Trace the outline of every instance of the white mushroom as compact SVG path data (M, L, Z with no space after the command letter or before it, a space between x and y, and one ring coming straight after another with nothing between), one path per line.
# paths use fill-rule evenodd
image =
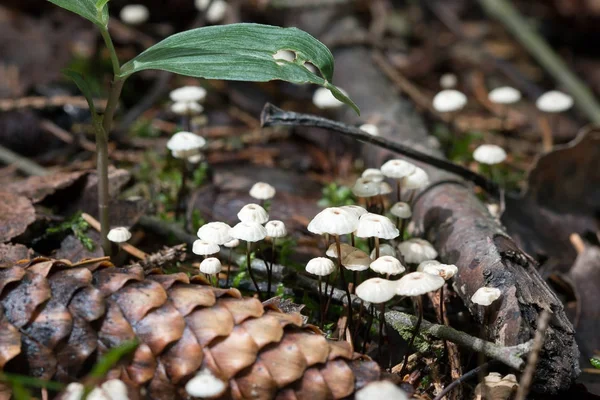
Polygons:
M313 94L313 103L317 108L322 109L333 109L341 107L344 103L340 101L334 97L330 90L323 87L319 87ZM342 93L346 94L346 92L340 89Z
M232 227L229 232L230 236L236 239L243 240L247 242L256 242L264 239L267 235L266 228L261 225L261 223L255 222L241 222Z
M119 15L121 20L126 24L133 25L138 25L142 24L148 20L150 14L148 9L145 5L141 4L129 4L122 8Z
M357 272L364 271L368 269L371 262L371 259L368 254L362 251L357 249L349 254L343 258L342 263L344 267L348 270Z
M224 247L232 249L231 248L239 247L238 246L240 245L240 241L237 239L233 239L224 244Z
M204 259L200 264L200 265L199 269L202 273L210 275L218 274L222 269L222 267L221 263L217 258L213 257L211 257Z
M223 394L228 387L227 383L219 379L207 368L204 368L185 384L185 390L189 396L203 398L214 398Z
M197 236L205 242L219 245L223 245L233 240L229 233L231 227L227 224L223 222L211 222L206 224L199 228L197 232Z
M505 86L496 88L490 91L488 95L488 99L493 103L507 105L516 103L521 100L521 92L513 87Z
M188 115L199 114L203 111L203 106L196 102L176 102L171 105L171 110L174 114L188 116Z
M366 168L361 175L361 177L369 179L376 182L380 182L384 180L385 176L383 174L380 169L374 168Z
M410 205L404 202L396 202L390 209L390 213L395 216L402 219L408 219L412 217L412 213Z
M443 264L433 260L429 260L419 264L417 271L439 276L446 280L450 279L458 272L458 268L454 265L448 264Z
M484 144L477 147L473 153L473 158L478 162L482 164L494 165L502 162L506 159L507 155L505 151L500 147L496 145Z
M271 238L279 238L284 237L287 235L287 231L285 225L282 221L277 220L274 220L270 221L265 224L265 228L267 232L267 236Z
M397 179L401 179L411 174L415 171L416 167L415 165L406 161L398 159L392 159L383 164L380 170L381 170L382 174L390 178Z
M475 292L471 298L471 301L476 304L483 306L489 306L500 297L502 293L498 288L486 287L482 287Z
M452 112L458 111L464 108L467 103L467 99L465 95L461 92L453 89L446 89L437 93L434 97L433 102L433 106L435 110L441 113Z
M404 276L399 280L397 281L396 290L396 294L403 296L420 296L427 293L436 291L444 285L444 279L438 275L434 275L423 272L413 272Z
M393 239L399 236L400 232L389 218L381 215L370 213L361 215L355 235L358 237L365 238L373 237L375 240L375 244L376 258L378 258L380 254L380 248L379 243L380 239Z
M354 185L351 190L354 195L358 197L368 198L376 196L380 194L380 185L381 181L373 179L369 177L361 177L356 180Z
M265 223L269 220L269 216L266 210L258 204L251 203L246 205L239 211L237 215L238 219L242 222L253 222L261 224Z
M311 232L317 234L328 234L337 236L352 233L357 229L358 223L358 217L353 213L338 207L331 207L325 209L319 213L312 219L307 228Z
M173 152L179 158L186 158L198 154L201 148L206 145L206 140L200 136L190 132L181 131L172 136L167 143L167 148Z
M372 270L380 274L387 275L395 275L403 273L405 270L405 268L397 258L390 256L382 256L371 262L370 267Z
M222 20L225 16L227 12L228 6L227 2L223 0L214 0L210 7L206 12L206 20L210 23L216 23Z
M128 241L132 236L128 228L124 227L117 227L110 230L107 235L108 240L115 243L120 243Z
M274 197L276 193L276 189L268 183L262 182L256 182L252 187L249 192L250 196L258 200L268 200Z
M192 253L199 255L206 256L218 253L220 249L219 245L212 243L210 243L200 239L194 241L192 249Z
M169 95L171 100L176 103L179 102L187 103L190 102L202 102L206 97L207 92L204 88L197 86L185 86L172 90Z
M410 174L402 179L401 186L406 189L419 189L429 184L429 178L427 173L423 169L416 167L414 171Z
M330 259L323 257L318 257L310 260L306 265L305 269L308 273L319 276L325 276L329 275L335 271L335 264Z
M452 89L456 87L458 82L458 79L456 75L452 73L444 73L440 78L439 83L441 88L444 89Z
M367 210L360 206L356 205L347 205L345 206L341 206L340 208L353 214L358 218L364 214L367 213Z
M367 133L372 136L379 136L379 129L376 125L372 124L364 124L359 127L359 128Z
M402 255L405 262L410 263L418 264L424 261L429 260L433 260L438 256L437 252L431 244L426 240L417 238L413 238L403 242L398 245L398 249Z
M349 254L357 250L356 248L346 243L340 243L340 248L342 256L342 260L346 258ZM337 248L336 243L332 243L328 248L326 252L326 256L333 258L337 258L338 254L337 253Z
M356 287L356 295L363 301L375 304L379 304L387 302L395 296L395 282L380 278L372 278L366 280Z
M358 400L372 400L376 399L383 400L408 400L409 398L407 394L396 385L389 381L381 380L383 381L375 381L368 384L358 391L356 392L355 399Z
M548 113L558 113L563 112L569 110L573 106L574 102L572 97L564 93L559 91L553 90L554 91L549 91L543 94L538 98L536 102L536 106L540 111Z
M385 243L380 245L380 256L389 256L396 257L396 252L393 246L389 244ZM375 258L376 260L376 249L373 249L371 253L370 254L370 258L374 260Z

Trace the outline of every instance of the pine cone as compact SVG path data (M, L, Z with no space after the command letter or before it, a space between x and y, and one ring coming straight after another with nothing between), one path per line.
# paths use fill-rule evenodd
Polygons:
M244 399L337 399L346 397L370 381L379 379L380 369L367 357L354 353L346 342L327 341L318 329L309 325L303 326L300 314L284 314L274 307L262 305L257 299L242 297L238 289L221 289L210 287L202 277L189 278L184 273L168 274L152 273L146 276L140 267L117 268L104 259L90 260L71 265L69 261L38 258L0 269L0 370L67 382L81 379L104 353L126 341L137 338L140 344L134 353L119 363L106 377L122 379L139 396L154 399L188 398L184 386L199 370L207 368L230 386L221 398Z

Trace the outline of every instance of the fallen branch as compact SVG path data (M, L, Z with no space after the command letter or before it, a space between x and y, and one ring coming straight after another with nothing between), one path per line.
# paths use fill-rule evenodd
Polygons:
M127 266L127 268L140 267L146 272L147 272L155 268L162 268L166 264L172 263L178 261L183 261L185 257L186 244L181 244L171 247L166 247L155 253L150 254L144 259L136 263Z

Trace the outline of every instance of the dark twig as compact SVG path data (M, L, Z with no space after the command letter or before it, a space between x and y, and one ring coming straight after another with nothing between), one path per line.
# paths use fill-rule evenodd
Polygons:
M269 103L264 106L261 116L261 125L265 127L280 125L287 126L308 126L326 129L338 132L344 135L360 141L376 145L398 153L407 157L453 173L479 186L496 198L502 197L502 189L495 183L481 175L459 165L418 151L408 146L388 140L382 137L370 135L358 128L346 124L310 114L305 114L287 111L281 109Z
M440 400L444 398L447 394L460 384L473 377L478 375L479 372L488 368L491 364L495 362L495 359L488 362L477 367L472 370L465 373L460 378L456 380L451 383L440 392L433 400Z

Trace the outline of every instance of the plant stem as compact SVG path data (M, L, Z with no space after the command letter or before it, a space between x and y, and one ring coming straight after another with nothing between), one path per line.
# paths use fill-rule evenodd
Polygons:
M352 302L349 290L345 278L342 264L341 255L341 247L339 235L335 235L336 246L337 250L338 258L337 256L338 263L338 267L340 275L340 280L344 290L345 290L348 303L348 316L347 320L346 325L343 330L343 336L347 328L352 332L352 325L353 327L352 318Z
M249 274L250 277L256 290L260 300L262 300L262 297L261 292L253 273L251 266L250 254L251 252L251 242L247 242L247 246L246 259L247 267Z
M382 363L382 358L381 360L383 341L383 329L385 314L385 303L382 303L379 305L380 309L379 321L378 340L378 361L381 366Z
M319 326L322 330L324 321L323 312L323 305L322 284L322 277L318 275L318 286L319 304L320 322ZM328 288L324 289L327 290L327 289Z
M374 238L375 244L375 259L378 259L380 256L380 250L379 237L375 236Z
M176 218L180 217L184 213L186 208L183 204L187 191L187 183L186 185L188 172L187 165L187 159L183 159L179 161L181 161L180 169L181 177L181 185L179 189L177 194L176 205Z
M405 369L407 365L409 356L410 354L410 350L419 331L422 319L423 313L423 304L421 296L417 296L418 318L414 330L413 334L409 343L405 354L403 363L399 375L402 376Z
M272 268L275 261L276 256L275 252L276 246L276 238L272 238L272 256L271 265L267 267L267 278L268 282L267 291L267 298L270 298L271 294L272 278Z

